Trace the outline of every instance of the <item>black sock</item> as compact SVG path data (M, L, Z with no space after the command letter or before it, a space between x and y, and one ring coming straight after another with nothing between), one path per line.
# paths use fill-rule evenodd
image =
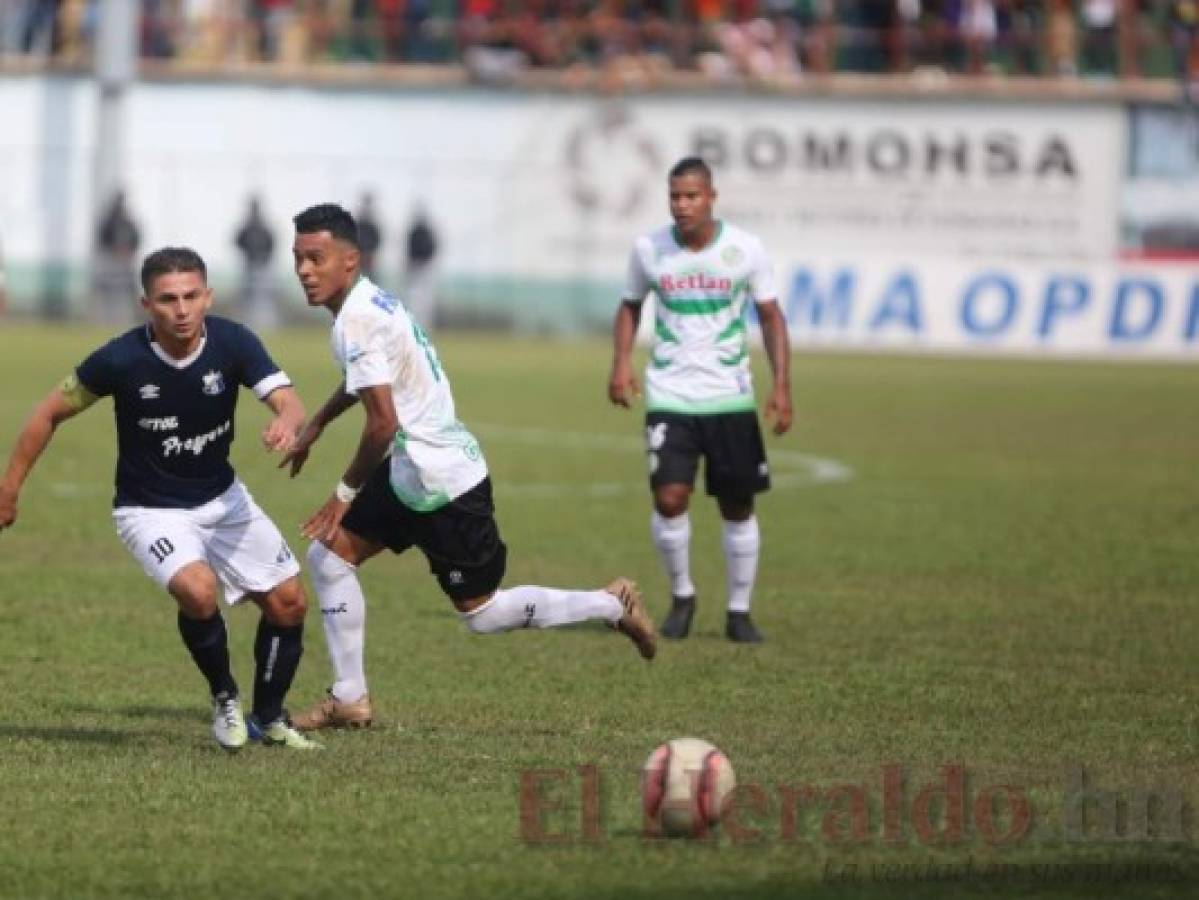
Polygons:
M180 611L178 615L178 630L195 663L208 682L211 694L215 697L219 693L238 694L238 687L231 672L225 623L219 611L213 614L210 618L201 620L188 618Z
M282 716L283 701L292 683L303 652L303 624L288 627L272 624L264 617L260 619L255 642L256 671L255 676L253 710L260 723L265 726Z

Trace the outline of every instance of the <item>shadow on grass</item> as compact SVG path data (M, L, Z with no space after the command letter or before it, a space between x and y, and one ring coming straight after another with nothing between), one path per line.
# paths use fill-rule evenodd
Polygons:
M120 731L107 728L94 728L63 726L32 726L0 724L0 739L9 738L20 740L34 740L91 744L122 745L134 738L144 739L144 734Z
M208 712L206 708L198 705L190 705L181 707L154 705L136 705L124 707L102 707L76 704L60 707L64 713L107 716L118 715L136 719L154 719L176 721L203 722L207 720Z
M589 893L587 900L798 900L857 900L893 900L897 898L931 900L983 897L1019 897L1023 900L1046 900L1059 898L1089 900L1098 897L1162 898L1194 898L1199 884L1193 874L1177 870L1144 877L1123 877L1114 871L1107 877L1080 868L1078 872L993 880L982 878L941 881L916 877L891 881L873 881L866 877L838 882L821 878L779 877L757 880L748 877L742 885L723 881L704 886L689 884L676 889L657 887L651 891L634 888Z

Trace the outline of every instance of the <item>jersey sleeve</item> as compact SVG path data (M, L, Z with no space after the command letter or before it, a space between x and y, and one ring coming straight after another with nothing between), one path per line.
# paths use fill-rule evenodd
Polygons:
M109 396L116 390L119 377L119 368L114 341L92 352L76 369L75 374L81 386L95 397Z
M356 393L364 387L392 384L392 378L387 352L387 333L385 325L372 315L350 315L341 331L340 339L342 343L340 356L344 362L346 391Z
M635 243L629 257L626 278L622 299L629 302L641 303L652 287L651 282L644 263L642 242L640 240Z
M275 363L257 335L243 326L237 326L234 332L234 337L239 365L241 383L252 391L259 400L263 400L277 388L291 385L291 380Z
M777 301L778 293L775 281L773 266L760 242L755 240L753 244L752 255L752 263L753 267L750 276L750 291L752 298L755 302Z

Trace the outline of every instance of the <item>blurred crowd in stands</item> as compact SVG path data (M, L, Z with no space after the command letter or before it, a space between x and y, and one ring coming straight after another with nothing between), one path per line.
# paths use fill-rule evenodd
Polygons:
M1199 69L1199 0L523 0L141 0L140 49L143 58L197 68L260 64L305 66L317 63L374 64L460 64L478 80L502 82L529 70L591 71L613 67L649 82L664 72L697 72L715 81L754 81L785 84L828 72L930 72L1056 76L1191 78ZM4 0L0 5L0 55L41 58L65 65L87 64L102 0Z

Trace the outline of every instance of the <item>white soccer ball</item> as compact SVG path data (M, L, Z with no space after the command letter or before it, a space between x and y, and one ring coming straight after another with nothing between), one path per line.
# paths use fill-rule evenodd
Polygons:
M651 754L645 764L642 775L642 798L646 824L649 830L675 837L703 837L719 823L726 802L736 785L735 773L727 757L709 741L693 738L678 738L660 745Z

